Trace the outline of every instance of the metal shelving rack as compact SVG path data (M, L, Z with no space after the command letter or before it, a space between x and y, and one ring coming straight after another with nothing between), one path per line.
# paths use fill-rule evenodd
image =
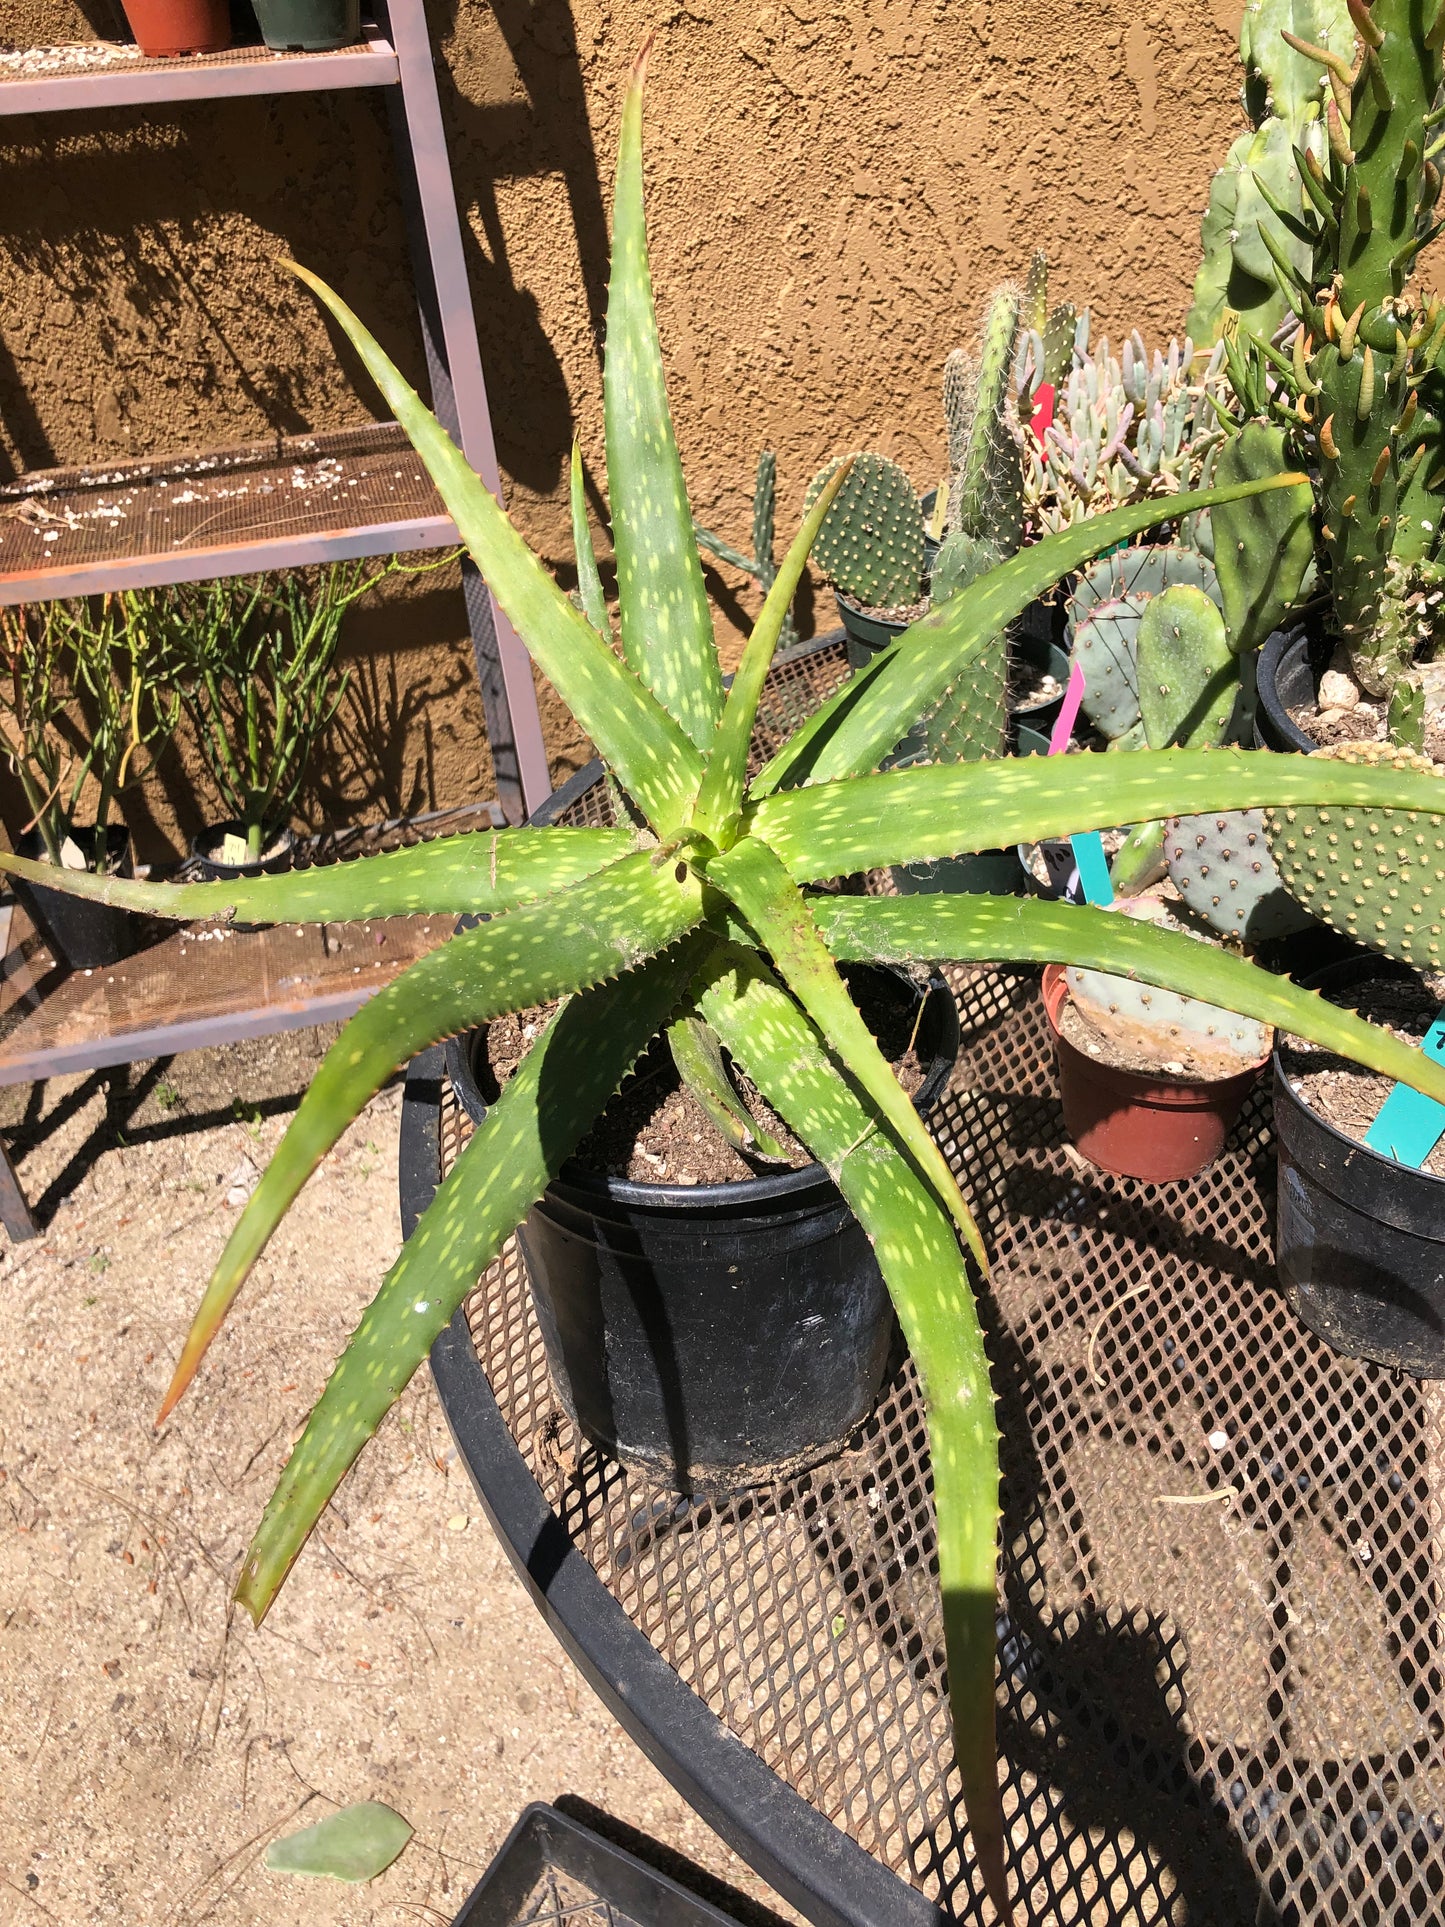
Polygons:
M15 603L448 546L458 535L417 458L395 422L242 448L28 475L0 488L0 602ZM501 486L423 0L378 0L379 19L356 46L331 53L277 54L258 46L181 59L145 59L133 48L97 43L0 56L0 117L381 87L388 90L399 188L403 199L434 407L499 501ZM469 564L464 587L501 806L513 822L540 805L551 788L526 650Z
M0 603L13 604L451 546L459 534L398 423L384 422L244 447L28 474L0 487ZM359 44L335 52L278 54L258 45L187 58L148 59L131 47L101 42L0 54L0 118L384 87L434 409L499 502L502 492L424 0L378 0ZM328 1020L344 1014L441 935L409 918L363 939L356 958L283 931L227 936L228 961L201 1007L191 1008L170 977L186 934L106 970L63 978L30 943L12 944L0 970L0 1085ZM467 824L520 821L542 804L551 789L528 654L471 562L463 562L462 583L495 772L497 800L470 811ZM36 1230L5 1149L0 1145L0 1219L15 1238Z

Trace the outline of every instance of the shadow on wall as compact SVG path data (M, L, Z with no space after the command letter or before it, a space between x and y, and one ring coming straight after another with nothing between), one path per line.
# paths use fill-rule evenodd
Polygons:
M515 177L559 176L565 188L594 347L600 370L608 272L608 224L597 153L592 138L575 26L567 0L493 0L486 25L462 21L466 0L429 0L428 13L434 45L443 50L463 32L474 39L498 30L526 101L471 100L448 59L439 58L438 72L483 355L502 470L530 490L547 494L562 481L574 426L571 401L559 362L541 325L536 297L513 283L496 182ZM488 91L496 91L499 60L484 67ZM465 217L474 207L485 248Z
M380 411L371 385L350 350L275 260L292 253L341 289L412 378L422 381L422 362L391 147L381 95L342 94L18 122L6 155L0 255L9 257L11 294L0 330L0 476L85 461L246 442L340 425ZM565 184L593 329L605 304L607 230L572 21L562 0L502 0L494 13L527 99L467 100L438 59L477 320L504 470L525 488L546 495L562 477L573 417L562 369L542 327L537 296L514 283L496 193L496 177L560 176ZM435 45L458 33L463 52L498 29L455 0L428 9ZM113 0L85 0L84 15L98 34L115 35Z

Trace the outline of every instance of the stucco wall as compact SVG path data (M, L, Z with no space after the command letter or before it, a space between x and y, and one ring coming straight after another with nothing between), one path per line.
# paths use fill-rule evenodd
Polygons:
M926 487L942 459L938 383L945 352L974 327L985 291L1045 246L1059 291L1092 304L1100 329L1167 337L1185 314L1208 178L1239 123L1235 0L1189 10L1104 3L1043 10L1018 0L688 1L668 14L637 0L426 0L443 59L443 93L501 459L518 523L550 562L568 566L564 463L574 425L593 476L601 474L600 340L612 150L626 62L649 27L659 28L649 99L648 174L655 281L681 449L699 520L742 541L758 448L779 452L781 528L795 519L808 478L830 453L865 444L895 455ZM412 373L420 373L400 216L388 179L389 144L380 100L357 94L7 124L0 212L0 470L9 471L342 425L376 412L366 385L275 257L292 252L337 284ZM448 804L491 783L458 589L435 580L358 617L349 636L397 718L383 778L358 753L331 756L310 807L342 814L379 803ZM4 37L19 46L108 32L110 0L7 0ZM181 766L147 793L148 816L167 833L197 816ZM544 720L556 770L574 767L583 745L544 691ZM733 649L751 599L725 571L718 634Z

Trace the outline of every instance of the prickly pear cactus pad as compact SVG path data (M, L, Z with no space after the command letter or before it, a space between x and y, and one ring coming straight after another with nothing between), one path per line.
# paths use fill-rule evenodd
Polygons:
M833 586L864 608L912 607L919 599L924 563L924 523L916 492L903 468L882 455L864 452L855 457L850 472L824 520L813 549L813 559ZM811 508L840 464L836 461L827 465L809 484L804 511Z
M1090 722L1113 742L1142 724L1138 693L1137 650L1139 627L1148 605L1167 588L1184 584L1199 589L1219 603L1218 579L1212 563L1192 548L1162 547L1132 549L1099 559L1082 573L1070 599L1067 637L1072 659L1082 667L1085 681L1083 708Z
M1237 1075L1263 1062L1272 1044L1270 1026L1192 998L1099 970L1069 966L1065 974L1070 995L1084 1024L1133 1067L1204 1080ZM1117 904L1112 913L1185 934L1205 943L1208 939L1158 897L1142 896Z
M1270 850L1262 810L1172 818L1166 823L1165 854L1169 876L1187 907L1222 934L1252 943L1277 939L1306 927L1311 918L1286 888Z
M1293 896L1314 915L1346 935L1422 970L1439 971L1443 965L1442 924L1445 920L1445 815L1368 808L1293 806L1264 813L1269 843L1281 876ZM1320 758L1431 771L1435 766L1414 752L1381 743L1340 744L1314 752Z

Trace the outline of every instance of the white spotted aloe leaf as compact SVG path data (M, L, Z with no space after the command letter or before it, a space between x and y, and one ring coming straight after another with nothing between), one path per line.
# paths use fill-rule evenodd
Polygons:
M838 958L1023 958L1092 963L1267 1018L1445 1099L1445 1069L1239 959L1089 910L945 894L898 904L805 895L802 886L866 868L1217 808L1348 803L1417 813L1422 835L1440 833L1445 801L1438 778L1384 766L1220 750L1045 758L869 773L1028 600L1114 541L1224 496L1167 497L1065 530L983 577L877 657L749 781L748 759L761 690L820 515L805 521L766 600L726 697L706 613L664 383L643 229L640 63L624 104L607 360L608 485L618 540L622 655L612 648L575 454L572 497L582 609L563 592L357 316L307 275L416 445L481 574L554 688L598 749L628 821L616 829L530 828L456 839L331 867L217 885L123 884L0 857L0 870L163 916L330 921L416 911L485 916L374 995L333 1046L221 1257L167 1399L171 1409L259 1253L316 1163L390 1074L426 1044L506 1012L563 1000L446 1178L363 1317L291 1456L243 1564L236 1597L260 1620L345 1474L439 1334L654 1036L666 1035L725 1136L756 1136L728 1084L724 1050L829 1171L870 1236L921 1376L932 1451L951 1699L965 1798L987 1888L1002 1915L1009 1910L993 1736L997 1443L973 1277L984 1271L984 1239L950 1169L880 1056L835 966ZM1283 477L1239 486L1235 499L1292 481Z

